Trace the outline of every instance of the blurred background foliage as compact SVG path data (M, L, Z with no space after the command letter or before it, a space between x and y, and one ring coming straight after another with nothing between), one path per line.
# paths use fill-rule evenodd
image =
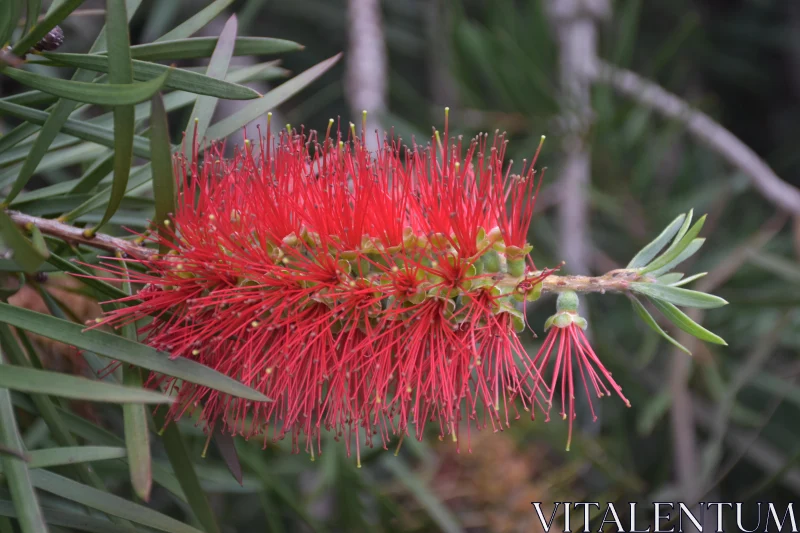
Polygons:
M306 455L290 456L288 444L235 441L244 476L241 486L228 471L230 443L208 448L205 435L186 420L179 427L208 504L181 493L184 473L170 460L161 439L152 438L156 482L147 506L207 531L217 527L198 510L207 504L221 531L438 531L503 532L539 530L530 501L796 501L800 496L800 359L800 213L786 213L761 196L748 176L686 132L686 127L598 84L591 89L591 112L581 134L591 148L586 269L596 274L620 267L677 215L690 209L710 215L703 234L710 239L685 272L711 272L701 287L727 299L732 305L695 317L727 340L729 347L706 345L676 334L695 354L691 360L637 321L624 297L587 296L594 345L634 406L629 410L613 398L602 402L598 423L579 415L581 430L569 453L564 452L567 423L520 420L504 433L475 435L471 454L435 437L420 443L407 438L399 456L377 449L367 455L362 470L333 442L313 464ZM537 264L552 266L562 260L559 220L563 142L571 135L561 94L558 25L541 0L401 0L381 2L381 33L387 53L385 108L376 114L380 127L423 142L443 120L443 106L451 106L451 126L467 138L480 131L507 130L513 160L531 156L542 134L549 136L542 157L549 169L530 235ZM800 188L800 4L787 0L679 0L672 2L616 1L596 20L599 56L612 64L637 72L707 113L758 153L785 182ZM249 86L263 93L343 50L345 59L273 111L279 122L321 129L330 117L360 117L347 82L348 52L354 40L348 10L363 3L356 0L234 0L199 34L217 36L229 14L238 13L238 34L289 39L305 45L304 51L284 55ZM10 300L13 304L82 321L100 313L92 295L55 273L46 281L32 280ZM114 448L124 447L122 410L106 403L55 402L76 443ZM35 192L84 175L104 149L58 137L19 198L37 200ZM195 14L207 1L144 1L130 22L131 44L152 41ZM148 530L128 522L114 523L92 510L93 526L75 522L88 505L40 490L39 495L50 516L68 515L50 531ZM88 0L62 24L67 40L58 52L86 52L104 22L104 3ZM64 445L28 395L12 394L24 446L30 451ZM88 476L115 494L136 502L125 459L109 458L82 472L63 465L52 471L88 484ZM149 189L128 194L105 232L123 234L122 226L142 230L156 209ZM53 370L92 373L73 348L35 338L25 345ZM86 196L56 197L16 206L31 214L57 216L85 202ZM0 154L0 176L7 191L30 148L31 138ZM8 491L0 485L0 533L17 531ZM193 117L186 105L168 114L173 144ZM535 329L552 311L553 299L543 299L528 310ZM25 90L0 72L0 94L4 100ZM21 124L19 118L0 112L0 131L7 135ZM98 223L104 211L103 204L76 217L76 223ZM248 103L220 100L216 114L221 119ZM257 60L245 56L233 60L232 69L253 65ZM207 59L178 61L180 67L202 67ZM90 107L79 119L101 116L102 111ZM52 100L24 104L44 110ZM525 340L533 351L539 342L531 337Z

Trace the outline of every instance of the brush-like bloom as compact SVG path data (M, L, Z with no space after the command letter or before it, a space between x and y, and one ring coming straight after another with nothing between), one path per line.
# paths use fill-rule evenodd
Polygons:
M549 331L540 349L534 358L534 368L543 381L543 385L547 387L546 369L552 355L556 356L549 384L549 396L547 400L548 414L553 402L553 398L558 395L559 378L560 382L561 418L568 420L569 429L566 448L569 452L572 437L573 421L575 417L575 377L580 376L594 421L597 420L591 399L592 391L599 398L610 395L609 386L623 400L627 407L631 405L616 382L595 353L583 331L587 326L587 321L578 314L578 297L575 292L566 291L559 294L557 302L557 313L549 318L545 324L545 329Z
M500 429L518 415L517 406L530 411L543 391L534 367L516 334L525 327L515 302L538 297L542 280L553 270L537 270L528 255L531 248L525 241L540 180L534 180L534 159L517 176L503 163L506 143L502 135L480 136L468 143L435 135L430 146L409 146L388 138L376 154L369 153L351 125L349 139L293 131L263 138L257 155L249 142L228 161L215 147L199 155L196 139L191 163L178 158L179 204L169 226L175 234L159 240L170 252L150 259L130 262L129 279L146 285L120 309L111 312L103 322L115 326L147 318L140 330L149 345L202 363L253 387L274 401L261 404L225 396L207 388L161 376L150 382L173 390L177 396L169 419L199 408L206 423L234 433L278 439L290 434L297 451L304 436L306 449L313 453L323 427L359 447L413 432L419 438L429 420L456 440L461 425ZM109 264L108 270L118 274L124 271Z

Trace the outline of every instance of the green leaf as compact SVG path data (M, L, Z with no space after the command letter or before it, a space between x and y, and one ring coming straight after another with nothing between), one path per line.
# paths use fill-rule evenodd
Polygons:
M23 56L41 39L73 11L82 4L84 0L63 0L56 8L51 10L48 14L14 45L11 52L18 56Z
M677 233L686 218L686 214L681 214L666 227L659 236L639 251L629 263L626 268L630 269L645 267Z
M146 507L113 495L76 482L67 478L45 470L38 469L31 472L31 477L35 486L40 489L97 510L161 531L172 533L203 533L196 529Z
M689 244L689 245L672 260L660 268L650 273L651 275L658 276L669 271L696 253L701 248L705 241L705 238L694 238Z
M148 418L147 411L144 405L126 404L123 407L124 431L132 486L138 497L145 501L149 501L150 494L152 487L152 461L150 447L150 434L147 422ZM136 368L123 367L123 382L127 387L142 388L141 370Z
M676 239L666 252L642 269L641 273L645 274L650 272L659 271L664 267L668 267L677 258L690 246L697 236L702 228L706 219L706 215L704 215L687 231L685 231L679 241L676 235ZM680 231L678 236L681 236Z
M233 436L229 433L225 433L215 426L212 436L212 439L217 447L228 469L239 484L243 485L243 475Z
M215 18L231 4L235 0L216 0L176 27L154 41L157 42L184 39L195 33L204 27Z
M67 260L55 254L51 253L47 261L60 270L79 275L83 283L102 294L112 298L123 298L130 295L104 281L93 278L90 272L80 267L76 263Z
M170 358L169 354L115 335L98 330L90 330L84 331L81 325L4 303L0 303L0 321L22 329L114 359L211 388L227 394L255 401L271 401L260 393L227 376L217 372L201 364L186 358Z
M13 254L14 261L22 267L27 272L35 272L38 268L49 256L43 255L41 250L34 246L22 233L4 209L0 209L0 233L6 246L10 248Z
M201 486L189 453L179 429L176 423L167 423L162 413L156 413L155 418L156 427L163 427L162 440L171 465L190 506L196 517L207 533L219 533L220 530L207 497Z
M5 45L11 37L19 19L20 11L22 3L17 1L13 1L7 2L0 2L0 47L5 46Z
M25 24L22 35L26 35L37 23L41 10L41 0L27 0L27 10Z
M159 77L165 72L170 71L170 75L165 83L165 87L197 94L208 95L231 100L243 100L257 98L261 95L252 89L244 86L207 76L188 70L173 68L156 63L133 60L133 78L140 81L147 81ZM109 57L101 55L73 54L69 53L43 53L44 56L59 64L101 72L109 72Z
M332 67L340 58L342 54L338 54L310 68L266 94L260 99L248 104L237 112L213 125L207 130L206 137L213 140L226 137L238 130L255 118L264 114L296 94Z
M669 302L664 302L657 299L651 299L652 304L669 319L674 324L684 331L703 341L727 346L727 343L720 337L699 325L679 309Z
M141 102L150 98L163 87L167 79L169 71L155 79L145 82L126 84L104 84L90 83L66 80L45 76L6 66L2 73L22 84L62 98L92 104L112 106L127 106Z
M677 305L700 308L713 308L720 307L729 303L723 299L716 296L686 289L652 283L632 282L629 286L631 290L643 294L652 298L666 301Z
M7 195L6 203L10 203L23 189L41 163L53 141L58 135L63 125L78 104L72 100L60 99L49 111L50 115L36 138L23 166L16 175L15 183ZM77 70L72 77L72 82L89 82L95 77L95 73L83 70ZM105 25L90 49L90 53L96 53L102 51L105 47ZM129 7L129 16L133 15L143 0L131 0Z
M401 458L392 456L387 456L383 463L396 479L408 488L411 493L428 514L442 532L451 533L462 533L463 531L456 518L448 508L444 506L439 497L409 469Z
M707 275L707 272L702 272L686 278L676 282L671 283L672 286L679 287L690 283L694 281Z
M162 238L170 240L170 234L165 225L171 215L175 210L175 178L173 172L173 165L169 135L167 116L163 101L160 95L155 95L152 100L151 109L151 151L153 155L152 163L153 185L153 190L155 202L155 221ZM166 253L167 245L160 245L160 253Z
M657 278L656 282L660 284L666 285L670 285L679 282L683 278L684 274L682 273L670 273L661 276Z
M33 485L29 469L25 461L13 456L3 454L0 458L16 512L22 533L40 533L48 531ZM8 390L0 387L0 445L8 449L17 450L24 452L24 446L18 428L13 409L10 395ZM0 376L4 375L8 366L3 361L0 353Z
M57 372L7 365L0 374L0 387L29 393L50 395L79 400L120 403L171 403L173 399L161 393L145 389L122 386Z
M114 147L114 130L98 126L86 121L67 119L60 130L65 133L84 140L109 147ZM10 115L34 124L44 125L49 117L47 112L6 102L0 101L0 115ZM139 136L134 136L133 152L136 156L150 159L150 152L147 139Z
M42 508L45 520L48 524L93 533L132 533L131 528L117 525L105 519L81 513L80 514L44 506ZM17 514L11 502L0 500L0 516L7 516L16 518Z
M238 25L236 16L232 15L228 20L222 30L216 47L212 55L206 72L207 76L214 78L223 78L226 74L233 53ZM191 140L196 139L201 143L216 108L218 99L206 96L198 98L192 110L189 123L185 129L187 139ZM187 142L184 154L190 163L193 151L192 142Z
M689 355L692 355L688 349L674 339L664 331L640 301L634 296L630 294L630 300L635 311L646 324L664 338L682 351Z
M201 37L136 45L131 47L132 57L139 60L154 61L177 59L184 59L205 58L210 56L216 47L218 38L214 37ZM239 37L236 41L233 56L247 56L273 54L277 54L302 50L302 46L294 42L286 40L261 37Z
M29 468L46 468L71 464L100 461L125 458L127 454L125 448L105 446L77 446L73 447L64 447L35 450L28 452L29 457L28 464Z
M113 111L114 137L114 153L113 178L109 201L100 223L88 231L92 235L108 222L119 207L126 192L133 156L133 144L135 121L135 110L133 105L115 107ZM130 84L134 81L125 0L106 0L106 25L107 31L109 71L108 76L110 84L121 85ZM169 70L162 75L169 76Z

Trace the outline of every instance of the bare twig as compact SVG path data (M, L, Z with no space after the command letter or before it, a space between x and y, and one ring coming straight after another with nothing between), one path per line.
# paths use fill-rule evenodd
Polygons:
M590 76L597 81L611 85L618 91L646 106L683 123L694 136L725 158L728 162L748 176L757 190L767 199L777 206L794 214L800 214L800 190L784 181L750 148L728 130L713 120L706 114L692 107L685 101L654 83L643 78L636 74L598 60L588 72Z
M24 228L35 226L44 234L57 237L67 242L87 245L91 247L112 252L120 252L139 259L144 259L156 254L157 250L144 247L124 239L97 233L92 237L84 236L84 230L55 220L32 216L16 211L9 210L8 214L15 223Z

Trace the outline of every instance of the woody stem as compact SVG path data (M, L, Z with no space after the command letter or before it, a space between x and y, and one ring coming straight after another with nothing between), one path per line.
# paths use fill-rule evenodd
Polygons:
M17 211L9 210L7 212L13 222L28 232L32 226L36 226L43 234L55 237L69 243L80 244L115 253L120 252L136 259L146 259L156 254L157 250L143 246L129 240L98 233L87 236L84 230L55 220L32 216ZM603 275L594 277L577 275L573 276L550 275L542 281L542 292L552 292L573 291L586 293L625 292L629 289L629 283L639 280L639 273L633 270L620 269L611 271ZM497 282L501 285L516 285L524 278L507 275Z

